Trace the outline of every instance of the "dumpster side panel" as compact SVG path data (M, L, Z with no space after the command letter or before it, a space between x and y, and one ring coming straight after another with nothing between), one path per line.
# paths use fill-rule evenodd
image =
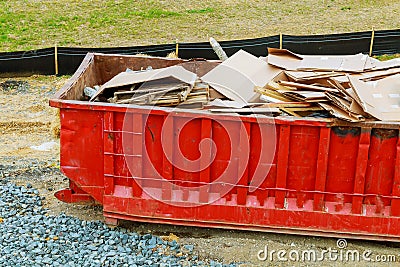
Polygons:
M74 188L81 190L103 204L105 216L112 218L201 226L302 233L307 232L322 235L361 236L366 238L394 240L400 237L399 199L395 184L398 179L399 130L380 129L351 126L342 127L336 126L331 127L310 123L298 124L249 121L241 122L228 117L202 116L179 113L155 112L138 109L129 112L125 109L108 111L61 109L62 170L69 177ZM262 141L271 137L262 132L273 128L277 138L261 148ZM257 177L263 179L257 188L251 188L251 181ZM274 153L272 159L265 155L265 150L270 150ZM268 171L259 173L260 166L268 167ZM381 227L390 223L391 227Z
M320 127L304 126L292 126L291 130L288 167L288 180L287 185L288 189L303 191L313 191L315 188L315 183L317 159ZM289 197L297 197L299 201L299 205L303 205L304 199L313 199L313 194L295 193L290 193Z
M394 167L384 170L381 164L383 159L394 165L398 134L397 130L388 138L379 137L376 131L359 127L326 127L310 124L300 125L259 123L255 122L243 123L233 120L209 117L183 116L179 114L121 114L114 114L114 132L127 132L126 138L133 140L137 137L136 148L129 146L130 142L124 143L125 151L121 150L121 138L117 137L113 146L115 162L113 176L114 184L110 194L106 194L104 210L107 216L115 218L130 218L145 221L151 220L162 222L204 226L221 225L244 229L280 229L366 235L387 235L388 240L399 234L397 228L383 228L378 224L391 222L392 226L399 225L399 217L390 217L390 201L392 192ZM276 152L271 161L262 155L260 144L265 135L260 132L273 126L277 134L274 146ZM262 175L263 181L255 191L249 186L259 164L269 165L269 170ZM142 169L138 171L118 157L128 151L141 158ZM202 147L205 138L213 141L207 144L211 151ZM249 156L244 167L241 163L247 151ZM134 196L135 186L141 188L140 195ZM202 166L201 157L209 161L210 165ZM248 150L243 147L246 137L249 142ZM209 185L204 193L200 187L204 184ZM144 132L135 133L134 127ZM388 154L383 155L381 149L387 150ZM379 180L373 179L373 175L379 175ZM382 201L378 201L377 195L382 195ZM133 124L127 128L122 123ZM383 135L388 129L378 134Z
M103 199L104 178L103 163L103 133L102 129L103 125L102 119L104 117L102 112L76 110L72 109L61 109L60 114L61 126L60 137L61 149L60 153L61 155L60 159L61 171L79 188L91 196L97 201L102 203Z
M386 198L382 198L382 196L387 196L392 194L392 191L394 179L396 154L396 147L398 140L399 131L394 129L372 129L371 136L371 144L367 169L365 177L365 193L371 195L365 198L365 203L372 204L379 206L386 205L390 205L390 199Z
M331 137L329 151L329 157L328 168L326 178L326 191L329 192L340 193L336 194L327 195L326 198L328 201L351 202L351 198L349 194L353 194L354 184L354 179L357 165L356 162L359 145L360 128L354 127L333 127Z
M201 154L199 147L201 139L201 119L195 119L188 122L183 118L176 118L174 121L174 133L169 140L172 142L173 152L169 160L173 162L173 165L178 166L173 169L174 180L179 180L175 183L184 187L193 187L198 186L200 175L198 171L200 168L200 162L197 160L200 158ZM195 172L190 170L197 170Z
M276 151L280 140L279 136L280 132L279 129L280 125L276 125L277 127L275 133L276 142L271 143L270 145L263 149L272 150L274 154L272 161L265 158L269 156L265 153L263 158L262 153L262 147L258 144L261 144L263 140L260 125L253 123L252 126L252 134L250 139L250 143L251 151L250 149L249 172L249 176L255 178L255 175L260 175L264 178L261 184L254 193L261 206L264 206L265 202L270 197L275 197L275 192L277 172L277 168L278 154L274 152ZM260 165L269 170L267 173L256 174L257 166ZM267 126L273 128L273 125L269 125ZM269 129L268 132L273 129ZM271 138L269 135L267 138Z

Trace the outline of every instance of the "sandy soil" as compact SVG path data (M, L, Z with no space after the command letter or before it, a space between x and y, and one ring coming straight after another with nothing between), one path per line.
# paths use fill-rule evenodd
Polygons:
M0 179L7 179L22 185L29 183L36 187L45 198L45 205L50 209L50 213L55 214L63 212L87 220L102 220L102 209L98 206L87 206L67 204L58 201L53 195L55 191L68 186L68 179L59 172L59 139L54 133L57 126L58 119L56 110L48 106L48 98L66 82L67 77L41 76L34 76L27 78L0 79ZM195 244L195 249L201 259L208 258L220 260L227 263L234 262L240 262L242 266L367 266L394 266L396 263L380 263L331 260L327 258L321 262L299 261L279 262L275 255L275 260L260 261L257 257L257 253L267 245L269 250L296 250L300 252L307 250L315 250L320 253L325 249L337 249L337 239L317 237L255 232L173 226L130 222L123 222L121 226L142 233L151 233L161 235L175 234L183 244L188 243ZM348 245L347 250L357 250L361 254L365 251L371 250L372 257L386 255L395 255L400 263L399 249L400 245L396 243L353 240L347 240ZM35 150L30 146L38 146L47 142L55 142L54 146L48 151L41 151Z

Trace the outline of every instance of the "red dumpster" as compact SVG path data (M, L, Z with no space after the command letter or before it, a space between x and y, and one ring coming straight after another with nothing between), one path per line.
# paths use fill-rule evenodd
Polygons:
M176 59L94 54L88 54L77 71L67 84L50 101L50 105L60 109L61 131L61 170L69 179L69 188L57 192L55 197L66 202L96 202L102 204L106 221L115 224L119 219L207 227L216 227L341 237L400 241L400 160L399 123L377 122L348 123L334 119L255 116L240 116L232 114L214 114L191 110L163 108L81 101L84 87L102 84L127 68L138 70L150 66L158 68L179 64L201 76L214 67L216 63L201 61L186 62Z

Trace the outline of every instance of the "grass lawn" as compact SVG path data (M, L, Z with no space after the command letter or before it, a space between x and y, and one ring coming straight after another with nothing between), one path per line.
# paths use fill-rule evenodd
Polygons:
M162 1L103 0L1 0L0 5L0 52L35 49L54 46L98 47L143 45L178 42L189 42L206 41L211 35L218 40L228 40L260 37L282 33L298 35L315 34L327 34L371 30L374 26L376 30L400 28L400 1L380 0L315 0L299 1L260 0L248 1L243 0L207 1L168 0Z

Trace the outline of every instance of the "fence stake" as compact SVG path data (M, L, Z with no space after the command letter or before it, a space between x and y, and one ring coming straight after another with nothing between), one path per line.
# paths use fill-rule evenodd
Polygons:
M372 56L373 49L374 37L375 33L374 32L374 28L372 28L372 32L370 46L369 56Z
M283 45L283 36L281 32L280 35L280 43L279 48L282 49Z
M55 54L55 75L58 75L58 71L59 73L58 68L58 48L56 43L55 48L55 52L54 50Z
M175 53L177 58L179 58L179 44L177 39L176 42L176 48Z

